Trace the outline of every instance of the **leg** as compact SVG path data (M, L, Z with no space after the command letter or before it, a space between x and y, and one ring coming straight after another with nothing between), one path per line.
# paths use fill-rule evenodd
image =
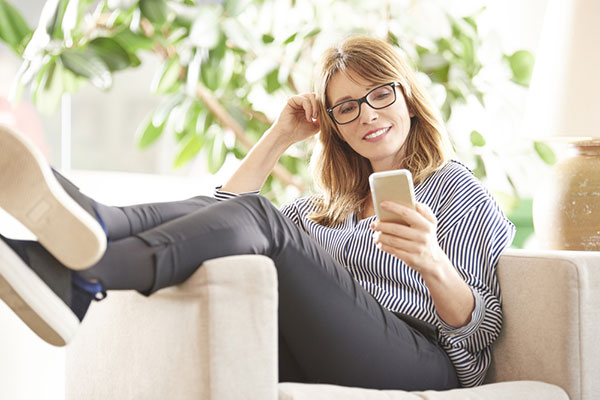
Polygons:
M146 231L172 220L194 212L205 206L215 203L217 200L211 197L199 196L185 200L173 202L152 203L119 207L109 206L96 202L94 206L99 215L105 223L109 239L114 241Z
M121 207L104 205L80 192L77 186L57 171L53 169L54 176L63 189L81 206L91 215L97 218L104 228L109 239L114 241L146 231L171 220L188 214L217 201L213 198L200 196L181 201L142 204Z
M265 199L259 196L245 196L240 198L208 206L183 218L177 219L131 238L114 243L107 252L111 264L134 243L143 248L142 241L150 251L128 251L132 258L127 264L120 263L119 268L130 268L130 264L155 270L154 283L147 293L181 282L191 275L204 260L234 254L262 254L270 256L277 266L280 298L279 319L282 366L280 370L283 379L307 382L316 382L385 389L446 389L458 386L453 366L437 342L429 339L384 308L357 283L344 268L290 221L284 217Z

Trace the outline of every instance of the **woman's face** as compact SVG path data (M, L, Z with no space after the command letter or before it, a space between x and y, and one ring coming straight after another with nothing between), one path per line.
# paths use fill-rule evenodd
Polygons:
M401 89L396 87L396 101L388 107L377 110L372 108L364 102L361 105L360 114L358 118L351 122L343 125L337 125L343 139L356 152L369 160L374 171L382 171L397 168L397 161L402 158L401 149L410 131L412 113L409 112ZM372 89L378 86L350 71L344 73L336 72L331 79L326 90L327 97L332 107L346 100L362 98ZM348 74L352 74L352 79L348 78Z

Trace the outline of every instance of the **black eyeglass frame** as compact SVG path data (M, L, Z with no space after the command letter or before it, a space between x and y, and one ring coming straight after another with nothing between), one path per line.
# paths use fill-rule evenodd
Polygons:
M326 110L330 117L335 123L339 125L343 125L348 124L356 120L360 116L362 103L366 103L370 107L376 110L383 109L392 105L397 100L396 87L402 85L398 82L391 82L376 87L371 90L364 96L358 99L352 99L346 100L332 107L328 108ZM394 100L386 106L380 107L375 107L368 102L367 97L375 91L386 86L392 86L394 95ZM356 117L349 121L342 123L337 121L333 114L334 109L343 105L350 102L358 102L358 113Z

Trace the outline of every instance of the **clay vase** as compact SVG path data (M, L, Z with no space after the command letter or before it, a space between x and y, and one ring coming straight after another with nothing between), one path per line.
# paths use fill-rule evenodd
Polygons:
M570 144L570 156L556 164L553 168L553 174L547 185L534 195L533 212L534 227L540 247L547 249L600 251L600 141L588 141Z

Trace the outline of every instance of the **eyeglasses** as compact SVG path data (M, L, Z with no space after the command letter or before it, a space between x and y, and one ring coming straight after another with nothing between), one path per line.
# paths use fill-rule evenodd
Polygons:
M392 82L377 87L368 92L365 96L359 99L346 100L332 107L327 109L327 111L331 118L339 125L347 124L353 121L359 117L362 103L367 103L372 109L383 109L393 104L396 100L396 94L395 87L401 85L397 82Z

